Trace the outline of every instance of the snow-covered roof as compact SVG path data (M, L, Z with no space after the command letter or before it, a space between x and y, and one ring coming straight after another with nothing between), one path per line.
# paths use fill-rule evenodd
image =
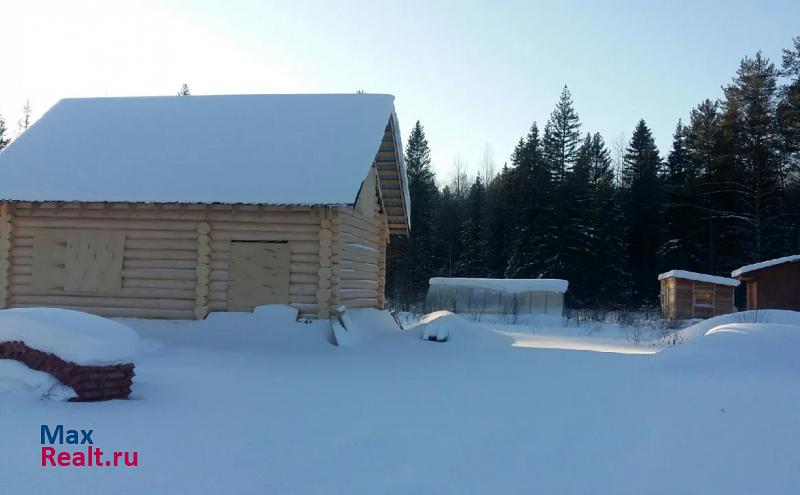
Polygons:
M800 261L800 255L792 255L774 259L768 260L758 263L743 266L732 272L731 277L737 277L749 272L759 270L773 266L786 263Z
M715 284L735 287L740 285L740 281L730 278L705 274L683 270L670 270L670 271L663 273L658 276L658 280L662 280L670 278L677 278Z
M324 95L245 95L94 98L61 100L0 154L0 200L112 202L298 204L352 204L380 148L387 124L392 120L396 143L401 148L392 95L378 94L332 94ZM401 182L405 179L400 160Z
M446 285L488 289L497 291L519 293L533 291L540 291L564 293L568 290L568 281L559 279L501 279L479 278L452 278L436 277L429 280L430 286L439 285Z

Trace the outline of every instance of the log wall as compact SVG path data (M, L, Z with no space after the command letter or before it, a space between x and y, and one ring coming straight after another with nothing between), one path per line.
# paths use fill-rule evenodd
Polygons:
M335 279L336 293L336 303L348 307L383 309L384 302L385 268L386 242L388 241L388 227L373 183L369 179L364 183L374 189L362 191L354 208L348 207L340 207L335 218L334 227L336 238L334 249L334 261L337 270Z
M188 319L204 317L209 311L226 311L231 241L286 241L290 251L290 271L289 300L303 315L327 317L329 310L339 304L361 307L378 305L380 220L359 215L349 206L289 207L245 205L166 205L115 203L15 203L2 205L0 220L0 302L14 307L53 306L77 309L105 316ZM125 235L121 290L111 293L78 294L60 288L44 291L34 290L31 283L33 264L33 236L40 229L88 230L93 229L123 231Z

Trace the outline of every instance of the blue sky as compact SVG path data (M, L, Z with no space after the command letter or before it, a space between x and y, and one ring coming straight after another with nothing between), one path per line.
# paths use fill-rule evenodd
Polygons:
M800 35L800 1L643 2L471 2L235 1L198 1L58 2L33 0L3 3L0 24L6 43L0 86L0 111L13 128L25 98L30 98L37 116L61 97L171 94L187 81L195 94L296 92L382 92L395 94L398 114L405 135L417 118L426 126L436 170L446 179L458 157L473 171L488 145L499 168L534 119L543 126L565 83L570 88L585 131L600 131L609 143L629 135L640 117L653 127L661 153L667 153L675 123L704 98L721 96L721 86L731 79L741 58L760 49L776 62L793 37Z

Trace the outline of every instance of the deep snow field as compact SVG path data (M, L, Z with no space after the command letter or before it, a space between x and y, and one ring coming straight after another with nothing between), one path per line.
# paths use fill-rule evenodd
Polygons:
M725 315L682 330L683 344L664 349L645 343L634 345L607 334L552 326L531 327L472 322L450 314L404 331L393 328L389 316L373 311L348 313L348 331L336 330L344 346L332 346L330 326L326 322L295 323L288 313L275 310L253 314L215 314L200 322L117 320L135 329L140 338L132 400L76 404L40 398L52 383L15 363L0 363L0 494L7 494L458 494L800 494L800 313L774 311ZM104 450L138 451L138 468L40 467L39 431L42 424L94 430L94 443ZM419 337L427 330L448 334L447 343L425 342Z

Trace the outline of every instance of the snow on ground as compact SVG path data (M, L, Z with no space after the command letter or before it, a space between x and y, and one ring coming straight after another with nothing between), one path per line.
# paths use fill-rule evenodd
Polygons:
M441 344L420 339L422 328L388 331L349 347L333 347L327 322L294 322L290 317L238 314L214 315L202 322L124 321L144 339L137 366L133 400L98 403L33 402L13 399L0 401L0 479L9 492L80 494L89 486L99 493L168 493L439 494L443 493L674 494L745 493L796 494L800 489L800 423L800 370L796 363L800 314L794 313L795 324L726 322L726 327L650 356L514 347L515 340L489 324L468 322L451 328L451 340ZM138 450L139 468L40 468L39 426L43 424L94 429L94 444L106 450ZM354 320L368 321L376 316L347 311Z
M77 396L72 388L62 384L50 374L28 368L25 364L12 360L0 359L0 401L7 403L14 398L20 398L38 400L50 400L63 401Z
M124 325L109 319L77 311L52 308L16 308L0 310L0 342L15 341L22 341L29 347L40 351L54 354L66 361L84 365L101 365L127 363L132 362L137 349L138 334Z
M620 324L614 321L580 321L551 315L537 314L511 316L501 315L473 315L453 314L447 311L439 311L421 318L408 313L401 314L400 319L405 329L414 329L419 325L421 332L427 331L434 334L440 330L447 335L454 327L457 341L460 333L469 332L473 334L466 344L487 345L487 338L493 342L504 341L515 347L541 348L623 353L628 354L652 354L661 350L664 346L650 330L641 326L634 327ZM655 334L662 335L666 330L662 329Z

